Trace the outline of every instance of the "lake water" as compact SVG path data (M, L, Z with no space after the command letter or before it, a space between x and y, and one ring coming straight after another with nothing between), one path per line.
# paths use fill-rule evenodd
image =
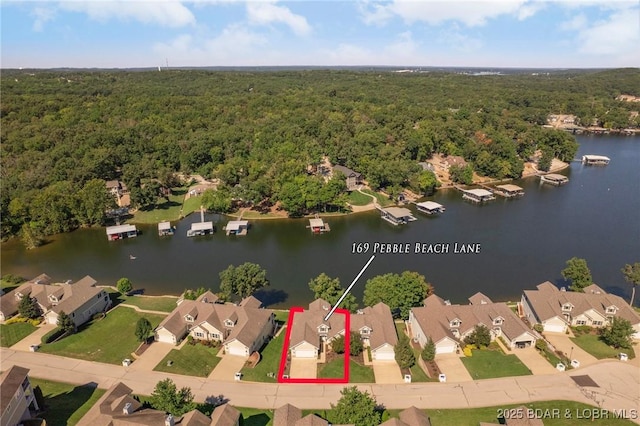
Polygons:
M127 277L147 294L178 294L185 288L207 287L218 291L218 274L229 265L255 261L265 268L272 285L263 297L276 308L304 304L314 297L308 287L309 280L323 272L340 279L345 288L370 258L374 243L410 243L412 253L378 254L352 291L360 300L366 280L380 274L413 270L424 275L440 296L453 302L463 302L478 290L497 300L518 300L523 289L531 288L547 279L562 286L561 272L567 259L575 256L587 259L595 282L611 292L627 297L631 290L619 270L626 264L640 261L640 138L611 136L579 136L580 148L577 158L585 154L609 155L611 162L607 167L585 166L575 161L563 172L571 181L562 187L542 186L536 177L513 182L526 190L525 197L514 200L498 199L485 205L476 205L462 200L460 193L454 190L439 191L432 199L446 206L446 213L436 217L415 213L418 220L405 226L395 227L382 220L376 212L328 218L332 231L323 235L312 235L306 227L308 219L252 221L248 236L227 237L221 230L227 218L209 214L206 219L216 221L218 232L208 237L187 238L185 234L191 223L200 220L198 213L177 224L177 233L172 237L158 238L155 226L138 226L144 232L138 238L113 242L107 241L104 229L81 230L55 237L51 243L27 252L17 240L2 244L2 274L13 273L30 278L44 272L58 280L77 280L88 273L102 284L112 284L121 277ZM441 254L414 254L415 243L449 243L449 252ZM453 252L455 244L479 244L481 253L465 254ZM353 243L370 243L369 253L352 253Z

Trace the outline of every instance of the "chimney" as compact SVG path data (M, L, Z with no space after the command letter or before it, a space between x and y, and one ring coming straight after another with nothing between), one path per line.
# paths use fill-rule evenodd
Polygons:
M175 425L173 416L171 415L173 414L169 414L165 419L165 426L173 426Z
M123 409L123 413L124 415L128 415L132 414L133 410L132 404L128 402L124 405Z

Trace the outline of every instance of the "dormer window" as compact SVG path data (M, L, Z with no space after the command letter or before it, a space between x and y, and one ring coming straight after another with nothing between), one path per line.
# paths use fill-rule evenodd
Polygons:
M570 312L572 310L573 306L571 303L566 303L562 305L562 310L568 312Z
M503 318L501 317L497 317L493 319L493 325L502 325L503 321Z
M612 314L612 315L616 313L617 309L617 307L613 306L613 305L606 308L606 314Z
M457 318L450 321L450 326L453 327L459 327L461 323L461 321Z
M329 327L327 325L323 324L319 326L318 329L320 333L327 333L329 329Z
M53 295L49 295L49 300L53 303L57 303L58 301L57 297Z
M362 335L369 335L371 331L371 329L365 327L365 328L362 329L361 332Z
M225 327L234 327L235 323L235 322L230 319L226 319L224 322Z
M188 322L192 322L190 323L194 322L194 317L189 314L187 314L186 316L185 314L185 320Z

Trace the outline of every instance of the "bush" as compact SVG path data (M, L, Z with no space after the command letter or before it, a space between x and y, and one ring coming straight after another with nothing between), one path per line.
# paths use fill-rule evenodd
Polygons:
M399 339L399 340L394 349L395 355L395 359L401 369L411 368L415 363L415 355L410 345L409 339L406 335L402 334Z
M15 316L10 318L5 321L4 324L7 325L17 323L23 323L28 321L30 319L17 315Z
M60 327L56 327L56 328L47 333L41 338L41 342L45 344L47 344L53 342L64 335L65 331L61 328Z
M464 355L468 357L471 357L472 355L472 349L475 347L472 345L466 345L463 350Z
M4 274L6 275L2 276L2 281L12 285L16 285L21 283L25 281L26 280L22 277L11 274Z
M540 350L541 351L545 351L547 348L547 342L543 339L537 339L535 345L536 349Z
M131 281L127 278L122 278L117 281L116 287L117 285L117 290L122 294L126 294L132 291L133 287Z
M421 352L421 358L425 361L433 361L435 357L436 352L436 348L434 343L431 338L428 338L428 340Z
M35 327L39 326L42 322L42 319L38 318L34 319L28 319L27 322Z
M541 333L544 331L544 326L542 324L538 323L534 325L533 328L536 332Z
M331 341L331 347L332 351L338 354L343 354L345 351L345 336L341 335Z

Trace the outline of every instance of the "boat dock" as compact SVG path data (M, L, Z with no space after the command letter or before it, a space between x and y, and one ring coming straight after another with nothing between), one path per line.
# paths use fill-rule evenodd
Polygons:
M474 189L464 190L463 188L463 199L478 203L486 202L488 201L495 200L495 196L492 192L486 189Z
M309 224L308 228L310 228L311 232L315 234L327 232L331 231L330 230L329 224L324 222L322 218L316 217L317 218L309 219Z
M161 236L170 236L174 235L175 228L171 226L170 222L166 221L167 222L162 222L158 223L158 235Z
M399 225L406 224L409 222L418 220L412 215L412 212L407 208L396 207L380 208L381 218L394 225Z
M583 154L582 159L583 164L588 165L608 165L610 161L610 158L605 156L597 155L584 155Z
M553 185L558 186L566 184L569 180L566 176L558 174L547 174L545 175L540 175L541 182Z
M106 234L109 241L119 240L121 239L137 237L138 233L135 225L124 224L126 225L121 225L111 226L106 228Z
M202 206L200 211L201 217L201 221L196 223L191 224L191 228L187 232L187 237L201 236L211 234L214 232L214 226L212 221L204 222L204 209Z
M524 189L516 185L510 184L500 185L496 186L494 192L499 195L507 198L520 197L524 195Z
M445 211L445 207L438 203L431 201L425 201L427 202L416 203L416 207L418 211L430 215L442 213Z
M229 221L223 229L226 230L226 235L237 235L242 236L247 235L248 231L248 220L235 220L233 221Z

